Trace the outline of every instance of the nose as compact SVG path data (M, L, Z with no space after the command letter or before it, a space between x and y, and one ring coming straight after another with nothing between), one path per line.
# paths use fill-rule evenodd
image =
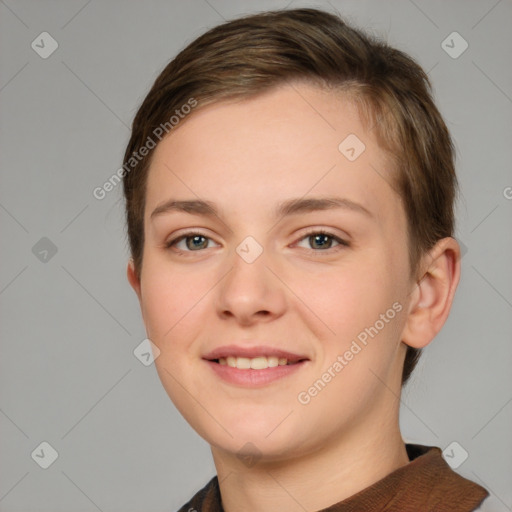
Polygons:
M267 266L269 262L265 251L254 261L250 262L234 251L231 262L231 269L216 289L216 306L219 316L225 319L230 319L244 326L249 326L262 321L271 321L283 315L286 309L286 296L283 284Z

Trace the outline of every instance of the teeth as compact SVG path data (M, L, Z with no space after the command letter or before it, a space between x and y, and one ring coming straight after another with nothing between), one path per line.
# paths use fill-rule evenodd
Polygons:
M268 363L268 367L277 367L279 364L279 359L276 357L270 357L266 358Z
M236 367L240 369L250 369L251 367L251 359L242 357L238 358L236 358Z
M239 357L229 356L226 358L219 358L219 365L227 365L234 368L243 369L264 369L290 364L286 358L279 358L274 356L264 357L266 356L261 356L253 358Z

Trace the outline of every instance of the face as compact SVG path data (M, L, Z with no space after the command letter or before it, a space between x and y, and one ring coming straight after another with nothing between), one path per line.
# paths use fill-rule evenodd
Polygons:
M354 106L337 93L323 91L310 85L298 84L275 89L250 100L213 104L195 112L156 147L148 177L145 217L145 243L140 282L135 283L148 336L161 352L154 363L167 393L190 425L218 451L235 454L249 441L268 460L290 458L363 432L396 410L390 387L398 394L405 346L400 342L411 285L409 274L405 213L399 197L390 185L392 172L383 150L362 123Z

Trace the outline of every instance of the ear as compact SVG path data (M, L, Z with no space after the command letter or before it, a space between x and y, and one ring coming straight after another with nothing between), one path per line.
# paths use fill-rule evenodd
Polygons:
M422 348L429 344L441 329L449 314L460 276L460 247L454 238L448 237L439 240L433 248L421 258L419 276L411 295L407 320L402 335L402 340L405 344L415 348Z
M141 288L140 279L137 275L135 268L134 262L132 258L130 258L127 267L127 278L131 286L135 291L140 303L141 301Z

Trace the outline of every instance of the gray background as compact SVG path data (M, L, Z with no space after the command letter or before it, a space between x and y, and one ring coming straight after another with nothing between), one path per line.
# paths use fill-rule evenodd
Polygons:
M91 193L120 167L132 117L159 71L185 45L213 25L241 14L279 7L317 6L341 12L348 20L380 36L414 56L431 76L439 106L456 141L462 197L458 207L458 237L466 249L462 262L462 279L447 326L427 349L402 398L401 428L405 441L446 447L455 440L470 455L456 471L485 486L493 493L481 510L506 511L512 508L512 356L511 187L512 68L510 64L512 5L511 1L346 1L316 2L208 0L179 1L24 1L0 0L0 134L1 168L0 213L2 248L0 273L1 341L0 374L0 511L174 511L182 505L216 473L208 446L180 417L163 389L153 366L144 366L132 353L145 336L137 301L125 278L127 253L120 185L100 202ZM470 44L459 58L451 57L440 44L455 30ZM45 60L30 46L46 30L60 46ZM46 440L60 455L47 470L35 463L50 456L47 449L38 459L30 454ZM461 39L449 44L460 50Z

